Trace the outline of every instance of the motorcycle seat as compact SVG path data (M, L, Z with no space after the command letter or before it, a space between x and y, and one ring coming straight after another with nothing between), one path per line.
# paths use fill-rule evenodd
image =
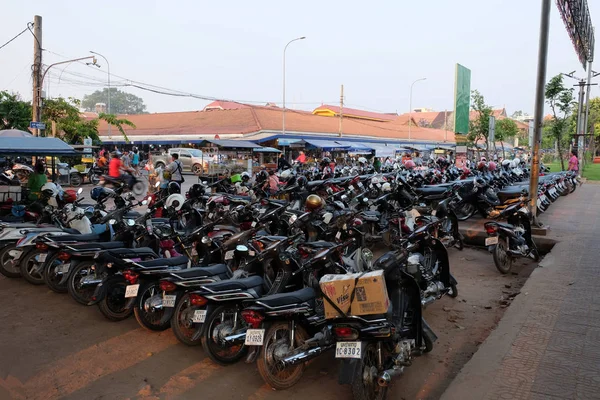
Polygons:
M25 234L26 233L35 233L54 232L66 232L69 230L67 229L61 229L57 227L45 227L43 228L31 228L34 230L24 229ZM79 232L75 230L70 230L75 232L72 233L79 234ZM72 232L67 232L70 233Z
M122 259L125 258L138 258L149 257L158 258L158 255L150 248L145 247L141 248L126 248L122 246L119 248L111 249L107 252L110 256Z
M123 215L123 218L128 219L134 219L140 217L141 215L139 212L135 211L129 211Z
M223 264L215 264L205 267L195 267L172 273L172 275L184 281L189 280L195 279L199 277L205 277L222 275L228 273L227 265Z
M368 210L370 211L364 211L361 213L367 221L377 221L380 219L381 215L382 214L378 211L372 211Z
M324 180L314 180L316 181L311 181L306 184L307 189L308 188L312 188L317 187L321 185L326 181Z
M413 189L419 194L426 195L426 196L431 195L440 195L444 193L448 190L448 186L439 186L435 185L437 186L425 186L418 188Z
M517 187L512 186L503 189L497 192L497 195L499 199L502 203L509 199L517 198L523 195L527 196L527 191L524 187L516 186Z
M285 293L280 293L267 296L261 298L255 303L263 305L269 308L279 308L284 307L288 305L296 305L300 303L309 302L314 301L315 297L315 292L313 288L308 287L293 292Z
M231 279L219 282L212 283L208 284L202 286L202 288L209 292L215 293L219 292L236 291L246 291L254 288L256 292L259 296L262 295L264 282L262 277L258 276L253 276L248 278L236 279Z
M330 248L336 245L336 243L335 243L319 240L320 241L310 242L305 242L299 245L299 247L309 247L315 249L321 249Z
M135 263L143 268L154 269L157 267L165 267L182 266L187 266L188 262L189 262L189 258L185 256L177 256L179 257L163 258L159 258L151 260L145 261L140 261Z
M82 243L78 243L70 245L68 247L77 251L105 250L119 249L124 247L125 243L118 241L113 242L100 242Z
M286 206L288 205L288 201L284 200L278 200L272 199L274 200L269 200L270 203L276 204L282 206Z
M69 235L53 236L48 236L52 241L57 242L95 242L100 241L100 235L96 234L67 234Z

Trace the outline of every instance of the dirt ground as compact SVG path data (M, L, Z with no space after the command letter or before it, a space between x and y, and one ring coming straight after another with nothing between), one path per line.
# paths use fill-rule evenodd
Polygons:
M319 398L324 399L352 399L350 388L337 384L337 364L331 352L310 363L301 382L287 391L275 392L264 384L255 366L242 363L228 367L217 366L206 357L201 347L190 348L178 342L170 330L160 333L150 332L140 328L134 318L117 323L107 321L95 307L86 308L77 304L67 296L54 293L44 286L33 286L21 279L9 279L0 277L0 399L205 399L245 399L254 400ZM534 267L532 262L518 261L511 275L503 276L495 268L490 254L483 250L467 248L462 252L450 250L451 270L459 282L459 296L455 299L445 297L425 310L425 318L439 337L431 353L415 360L402 377L393 379L389 399L437 399L497 324L511 298L517 294Z

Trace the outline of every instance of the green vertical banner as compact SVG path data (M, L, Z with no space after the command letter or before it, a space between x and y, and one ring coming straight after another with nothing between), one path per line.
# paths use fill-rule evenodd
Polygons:
M455 73L455 104L454 121L455 133L460 134L467 134L469 129L470 101L471 97L470 83L471 79L471 70L457 63Z

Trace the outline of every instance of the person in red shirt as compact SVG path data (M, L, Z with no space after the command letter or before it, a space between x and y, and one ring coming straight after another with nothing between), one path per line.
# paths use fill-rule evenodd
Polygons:
M303 151L300 151L300 153L296 160L298 163L303 164L306 162L306 156Z
M108 175L112 178L118 179L121 178L121 166L122 166L120 158L120 153L116 152L113 152L112 155L110 162L109 161Z

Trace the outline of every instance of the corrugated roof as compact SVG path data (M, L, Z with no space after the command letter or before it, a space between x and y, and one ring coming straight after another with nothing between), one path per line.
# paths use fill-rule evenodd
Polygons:
M314 115L320 110L328 110L332 112L337 115L339 115L341 110L343 116L351 118L353 117L373 119L376 120L391 121L397 119L397 114L393 113L386 113L372 112L364 110L350 108L344 107L342 110L339 106L329 105L324 104L312 110Z

